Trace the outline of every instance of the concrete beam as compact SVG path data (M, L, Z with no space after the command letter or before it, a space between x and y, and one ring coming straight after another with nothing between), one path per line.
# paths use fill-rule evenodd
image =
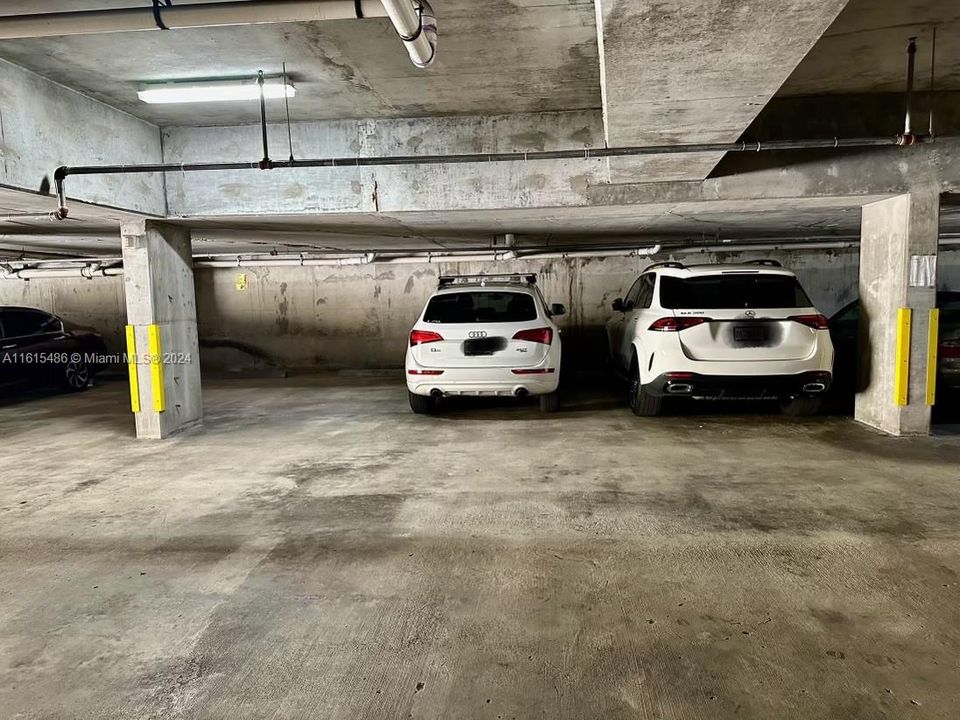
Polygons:
M588 195L591 205L627 205L663 202L746 201L769 199L848 197L903 194L914 188L936 188L943 193L960 191L960 139L944 138L933 143L904 148L895 147L845 151L801 151L761 153L732 153L727 156L711 178L698 182L604 184L590 187Z
M907 192L913 184L940 185L944 193L960 186L960 141L944 139L932 144L909 148L876 148L857 151L824 151L772 153L730 153L709 180L699 181L616 183L603 159L509 163L193 173L170 173L167 178L170 210L173 216L201 216L348 213L382 213L593 206L777 198L869 196ZM589 111L528 115L364 121L329 121L293 124L294 153L298 157L394 155L424 153L492 152L594 147L602 143L601 114ZM219 128L168 128L163 132L166 162L255 160L259 153L259 130L256 125ZM662 155L631 160L634 168L644 168L644 178L661 177L670 170ZM269 127L274 157L286 157L286 127L279 125Z
M584 205L588 186L608 180L603 159L433 166L412 166L191 173L169 173L167 183L171 215L204 215L402 211ZM471 117L319 121L292 125L294 155L299 158L504 152L597 147L602 145L602 122L598 111ZM165 128L164 151L166 162L258 160L261 152L259 126ZM270 125L272 155L285 159L289 153L285 125Z
M837 16L848 0L801 0L785 4L778 2L738 3L713 0L670 0L653 4L643 0L596 0L597 21L606 143L612 146L736 141ZM705 178L723 154L708 154L698 158L664 158L658 169L663 175L651 178L650 169L627 160L610 161L613 181Z
M199 349L190 235L188 230L149 220L125 222L121 228L127 320L135 332L136 355L141 361L136 364L136 386L130 389L140 407L135 411L137 438L160 439L199 423L202 417ZM153 332L160 334L158 343L150 338Z
M160 162L162 156L159 131L157 127L0 59L0 185L36 192L44 176L52 177L53 170L60 165ZM162 216L166 211L163 177L157 175L115 175L71 178L69 195L77 200Z

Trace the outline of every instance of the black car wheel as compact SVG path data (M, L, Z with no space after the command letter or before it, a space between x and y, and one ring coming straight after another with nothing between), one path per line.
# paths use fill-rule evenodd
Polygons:
M544 413L549 413L558 412L560 403L559 400L559 392L555 391L555 392L539 396L540 411Z
M424 396L408 391L408 397L410 406L412 411L417 414L428 414L433 412L436 407L436 399L430 396Z
M662 409L662 398L650 395L645 389L640 381L639 369L634 361L631 371L631 374L628 397L631 409L634 415L642 417L651 417L659 415Z
M79 358L75 359L71 358L63 368L61 380L63 386L70 391L81 391L85 389L89 386L90 378L89 368L83 360Z

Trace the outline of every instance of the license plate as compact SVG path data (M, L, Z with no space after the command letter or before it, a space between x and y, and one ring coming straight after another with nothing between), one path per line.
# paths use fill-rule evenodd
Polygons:
M734 340L740 342L762 342L767 340L769 336L768 329L763 326L740 326L734 328Z
M496 352L505 349L507 344L505 338L498 337L486 338L466 340L464 343L464 355L469 356L477 356L492 355Z

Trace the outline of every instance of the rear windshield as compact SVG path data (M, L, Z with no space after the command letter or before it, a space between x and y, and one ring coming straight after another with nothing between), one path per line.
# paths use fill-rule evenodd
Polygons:
M811 307L811 302L794 276L763 274L720 274L700 277L684 278L661 276L660 300L662 307L672 309L723 309L746 308L796 308Z
M522 322L537 319L537 312L533 297L529 294L509 292L470 291L437 295L430 299L424 314L424 321L431 323L473 323Z

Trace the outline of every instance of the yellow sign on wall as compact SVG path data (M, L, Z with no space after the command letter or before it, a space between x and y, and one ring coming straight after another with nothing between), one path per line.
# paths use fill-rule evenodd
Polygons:
M235 283L237 291L243 291L247 289L248 285L248 277L246 273L240 273L236 275L236 281Z

